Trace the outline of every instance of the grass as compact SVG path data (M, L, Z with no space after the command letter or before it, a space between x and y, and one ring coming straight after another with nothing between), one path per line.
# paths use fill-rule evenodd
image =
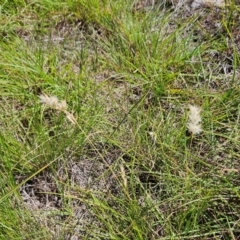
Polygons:
M238 30L239 22L239 6L233 2L223 9L203 8L189 12L185 8L177 9L170 5L137 8L132 1L95 0L63 1L15 1L1 1L0 53L0 108L0 171L1 175L0 186L0 239L200 239L240 239L239 163L240 107ZM195 136L187 130L189 104L201 107L202 126L203 131ZM65 113L40 103L40 94L55 96L60 100L66 100L69 113L75 118L70 122Z

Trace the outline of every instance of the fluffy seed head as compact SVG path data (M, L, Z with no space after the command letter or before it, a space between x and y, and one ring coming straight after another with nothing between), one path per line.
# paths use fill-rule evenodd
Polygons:
M43 94L39 96L40 100L41 103L47 105L52 108L58 110L62 111L66 111L67 109L67 105L66 100L59 101L59 99L55 96L48 96L45 94Z
M193 135L198 134L202 132L202 129L200 124L196 124L189 122L187 126L189 130Z
M200 111L201 113L201 108L197 106L189 105L189 120L187 125L188 129L193 135L198 134L202 132L201 123L200 125L201 120Z

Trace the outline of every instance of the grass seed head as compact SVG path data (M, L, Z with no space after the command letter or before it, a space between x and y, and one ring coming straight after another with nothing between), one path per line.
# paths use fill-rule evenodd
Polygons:
M66 100L59 101L59 99L55 96L49 96L45 94L43 94L39 96L40 100L41 103L46 105L53 109L58 110L64 112L67 118L72 124L76 124L77 122L77 121L73 114L67 111L67 104Z
M193 135L198 134L202 132L201 121L202 120L200 115L201 109L201 108L197 106L189 105L189 121L187 125L188 129Z
M43 94L39 96L40 100L41 103L46 105L50 107L51 108L62 111L66 111L67 109L67 105L66 100L59 101L59 99L55 96L48 96L45 94Z

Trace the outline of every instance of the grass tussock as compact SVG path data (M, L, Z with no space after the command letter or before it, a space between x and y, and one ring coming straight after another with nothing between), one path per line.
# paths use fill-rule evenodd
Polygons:
M95 1L24 1L5 1L1 4L0 49L1 54L0 65L0 171L1 175L0 186L0 239L198 239L240 239L239 161L240 156L239 57L239 6L235 0L222 7L204 5L197 8L170 1L156 2L152 1Z

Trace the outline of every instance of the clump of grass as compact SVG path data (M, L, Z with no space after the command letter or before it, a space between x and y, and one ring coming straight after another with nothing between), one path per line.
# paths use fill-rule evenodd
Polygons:
M200 20L194 14L190 17L179 10L172 12L161 6L141 11L130 11L134 4L129 0L118 1L110 0L100 2L95 0L81 2L45 1L19 5L20 11L14 11L15 5L6 5L6 11L2 11L4 24L1 34L10 26L8 36L0 40L0 49L2 56L0 63L1 100L0 105L3 110L0 116L0 151L2 158L0 169L3 179L0 183L0 210L1 214L0 237L4 239L30 238L59 239L80 238L113 239L233 239L239 236L239 183L238 176L240 120L237 62L233 60L228 73L212 70L212 52L224 49L223 38L213 38L211 45L200 37L196 43L195 29L201 29ZM187 127L183 111L189 102L201 102L201 108L190 104ZM189 146L186 126L191 134L192 139L203 131L202 118L204 122L204 134ZM38 212L28 207L31 201L40 201ZM34 28L28 28L30 22L35 22ZM46 107L40 107L39 100Z

